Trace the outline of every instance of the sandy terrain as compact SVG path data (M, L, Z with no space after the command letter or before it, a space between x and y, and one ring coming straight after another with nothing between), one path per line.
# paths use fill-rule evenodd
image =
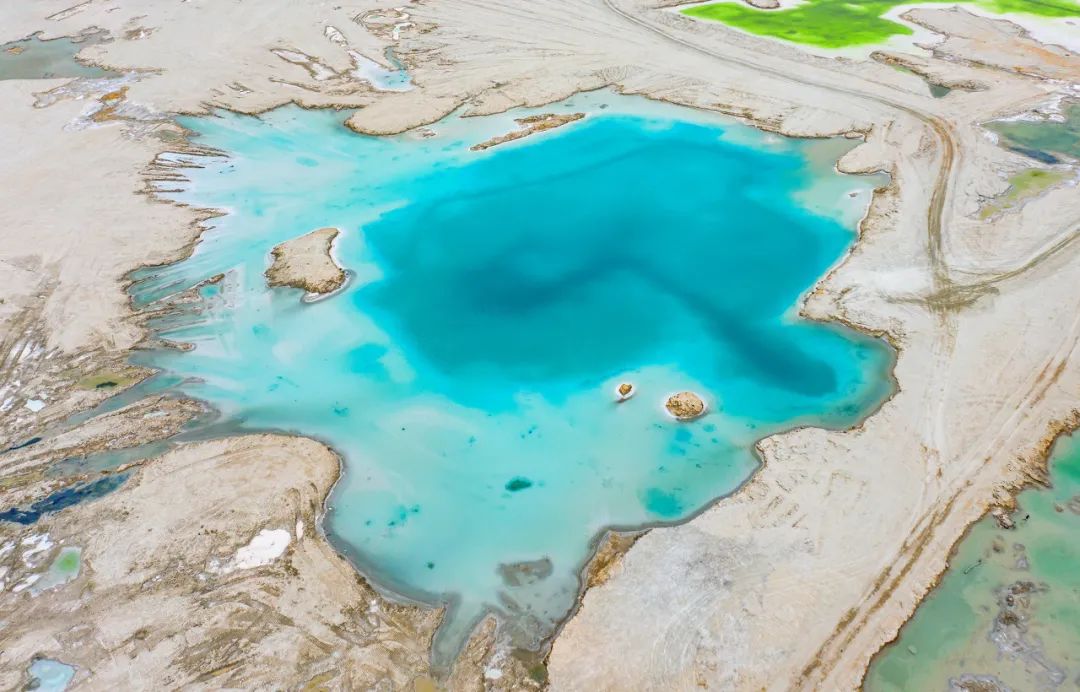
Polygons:
M640 0L452 1L337 5L266 0L255 12L245 3L44 0L3 9L0 41L102 28L116 39L84 49L83 57L121 70L116 79L67 84L65 80L0 80L0 282L0 405L0 447L15 443L116 390L79 387L89 376L117 372L144 332L122 289L128 270L182 256L197 236L200 211L157 202L144 192L155 155L184 144L168 114L226 107L253 113L290 101L308 105L364 106L348 123L361 132L389 133L425 124L462 105L477 114L551 102L581 90L606 86L751 118L770 130L802 135L862 132L868 141L843 160L843 170L888 170L894 184L876 198L855 250L807 297L803 312L885 334L898 348L897 395L855 432L799 430L761 442L765 467L746 487L681 527L650 531L603 570L554 644L548 662L552 690L855 688L871 655L890 639L933 583L966 526L1039 469L1047 441L1074 408L1080 380L1074 357L1080 326L1076 248L1080 195L1061 187L987 223L976 220L981 203L1006 189L1005 175L1028 164L991 143L977 123L1041 104L1080 80L1078 58L1059 48L1042 48L1010 26L949 9L915 9L911 20L951 35L908 65L940 82L981 87L933 100L921 78L873 60L828 59L678 15ZM145 464L125 486L103 499L66 510L5 540L33 531L84 549L85 568L75 582L36 597L4 591L3 686L16 685L32 654L63 655L94 688L140 687L139 678L205 687L303 684L330 669L335 652L350 664L318 683L337 690L375 682L426 689L426 643L435 615L428 610L390 606L354 576L312 527L337 465L321 444L262 437L187 447ZM60 441L0 458L0 473L19 498L37 498L57 485L39 472L64 454ZM355 51L378 62L393 44L417 86L405 92L379 92L357 76ZM488 624L450 683L457 690L481 685L480 667L507 660ZM286 551L265 565L219 574L264 530L290 532ZM485 683L508 688L543 676L509 662ZM139 441L169 434L172 425L146 426ZM232 652L246 652L248 663L230 668ZM280 546L276 532L254 547Z
M345 283L346 273L335 261L332 254L333 243L340 232L337 228L322 228L280 244L272 250L272 265L265 271L269 286L285 286L299 288L313 294L326 294L337 290Z
M384 679L400 689L426 670L427 643L438 616L434 612L383 604L317 533L316 522L324 496L337 476L337 457L321 444L295 438L249 437L237 442L213 442L186 447L147 464L123 491L74 508L18 532L4 526L0 541L17 547L7 555L8 583L16 585L34 571L24 559L29 538L46 533L52 543L82 548L82 568L76 580L34 597L9 590L0 595L0 611L5 622L0 686L13 689L31 655L56 656L80 670L74 682L84 689L141 689L203 685L218 687L301 687L308 683L350 688L371 688Z

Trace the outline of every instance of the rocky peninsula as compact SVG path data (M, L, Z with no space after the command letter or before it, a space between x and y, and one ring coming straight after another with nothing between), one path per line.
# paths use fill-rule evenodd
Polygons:
M557 128L585 117L584 113L549 113L528 116L514 120L522 129L513 131L485 141L470 147L474 151L480 151L541 132Z

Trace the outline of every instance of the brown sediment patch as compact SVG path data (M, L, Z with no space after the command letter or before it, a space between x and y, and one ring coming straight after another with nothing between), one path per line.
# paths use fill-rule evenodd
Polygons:
M545 557L536 560L519 562L499 565L497 570L504 584L511 587L518 587L532 584L545 579L553 573L553 564L549 558Z
M629 532L607 531L600 541L592 558L589 562L584 572L585 580L583 591L605 583L621 563L623 557L640 537L644 535L645 531Z
M126 119L118 115L118 109L124 101L129 88L125 86L116 90L108 92L98 97L100 107L89 116L91 121L97 123L101 123L116 120L122 120Z
M680 420L687 421L698 417L702 415L706 412L707 408L705 403L700 396L693 392L685 391L671 395L665 402L665 408L671 415Z
M541 132L557 128L584 118L586 114L580 113L562 114L553 113L534 115L515 119L516 123L520 125L523 129L513 131L490 139L472 146L471 151L480 151Z

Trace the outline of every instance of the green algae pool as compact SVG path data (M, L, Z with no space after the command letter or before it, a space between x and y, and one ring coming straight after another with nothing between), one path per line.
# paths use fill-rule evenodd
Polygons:
M1062 170L1032 168L1021 171L1009 177L1008 181L1010 185L1006 192L992 200L980 210L979 215L981 219L987 219L998 214L1016 209L1032 198L1036 197L1067 180L1071 177L1070 172Z
M793 7L771 10L756 9L738 0L725 1L692 6L681 11L688 16L722 22L747 32L803 44L832 49L877 44L893 37L913 34L913 29L884 16L894 9L912 3L899 0L807 0ZM1080 4L1072 0L976 0L967 4L998 14L1020 14L1048 18L1062 18L1080 16ZM950 0L940 0L944 4Z
M865 681L867 692L966 689L993 691L1006 690L1076 689L1080 676L1080 552L1077 548L1080 531L1080 437L1061 438L1054 448L1050 468L1052 488L1025 490L1018 495L1019 508L1011 515L1016 527L1005 531L989 516L974 525L951 559L950 566L936 590L930 594L902 630L899 638L873 661Z

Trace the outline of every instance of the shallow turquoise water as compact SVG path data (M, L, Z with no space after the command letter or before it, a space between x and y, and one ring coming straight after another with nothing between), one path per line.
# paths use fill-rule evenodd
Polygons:
M37 659L29 666L29 674L36 685L33 689L37 692L62 692L66 689L76 673L74 667L52 659Z
M408 73L406 67L397 57L392 47L388 47L383 55L393 69L388 69L370 59L358 54L353 56L356 67L357 76L367 81L375 88L382 91L409 91L412 87L411 78Z
M1062 438L1054 447L1050 468L1052 487L1024 490L1017 498L1019 508L1012 515L1016 528L1003 531L990 516L977 523L959 545L939 586L928 596L901 631L898 641L875 658L868 672L865 687L869 692L890 692L904 690L944 690L969 680L988 684L978 689L1026 690L1073 689L1080 684L1080 556L1076 549L1080 526L1080 436Z
M170 316L156 324L166 338L192 343L195 350L151 352L145 361L188 380L180 389L215 404L235 427L291 429L330 442L346 459L346 473L332 495L327 524L331 536L378 584L413 597L452 604L435 644L436 660L446 662L480 613L492 608L504 613L519 645L536 648L573 605L590 542L603 528L679 521L741 484L757 466L751 444L766 433L803 424L850 426L890 394L891 351L880 342L840 328L801 321L794 312L797 300L845 251L879 177L841 177L832 164L852 143L838 140L796 141L767 135L725 119L598 91L543 110L586 111L583 122L477 154L468 147L513 128L513 119L536 110L483 118L452 117L432 127L433 136L361 137L340 126L347 114L283 108L257 118L232 115L184 121L204 143L230 156L200 161L179 201L226 210L188 261L138 274L133 294L143 304L225 271L223 285L202 290L205 310ZM344 291L318 302L301 302L298 290L268 290L263 275L273 245L325 225L342 228L335 255L353 274ZM695 423L675 423L661 409L666 395L688 388L704 393L713 410ZM621 380L636 384L636 397L616 405L612 392Z

